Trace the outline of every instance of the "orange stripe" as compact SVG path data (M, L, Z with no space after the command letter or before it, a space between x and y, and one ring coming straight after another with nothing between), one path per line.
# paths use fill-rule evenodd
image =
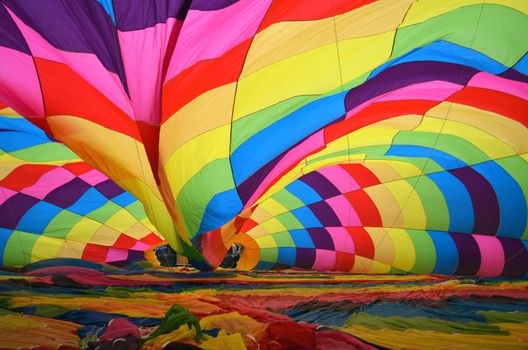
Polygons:
M430 109L439 103L438 101L416 100L399 100L397 101L388 101L375 103L369 106L350 117L342 121L326 127L324 132L325 138L325 143L327 144L339 138L348 134L353 131L380 121L394 117L409 114L413 114L424 115Z
M476 87L465 87L449 98L448 101L475 107L481 109L499 114L508 117L521 123L526 126L528 126L528 101L519 97L515 96L499 91Z

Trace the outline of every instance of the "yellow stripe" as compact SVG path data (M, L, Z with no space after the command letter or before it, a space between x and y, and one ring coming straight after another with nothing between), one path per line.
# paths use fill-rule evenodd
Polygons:
M372 200L376 204L383 203L383 205L378 206L378 210L381 217L383 226L397 226L401 227L403 224L403 218L400 214L400 205L394 196L388 188L382 184L378 185L367 188L364 190L367 194Z
M40 236L35 242L32 249L31 254L31 261L33 262L45 259L54 258L58 256L59 249L60 249L63 243L63 240L45 236ZM78 259L82 256L77 256Z
M287 231L287 229L280 221L275 218L271 219L260 223L258 224L270 234L276 233L279 232Z
M496 143L497 141L489 138L492 136L504 144L499 146L504 155L506 152L521 153L528 152L528 129L522 124L516 121L498 114L462 104L444 102L427 112L427 116L443 119L447 119L454 122L466 124L467 131L466 135L474 139L473 131L477 132L486 142L479 141L480 137L473 141L474 145L479 145L480 148L491 156L495 151L493 147L489 147L488 141ZM456 134L450 128L451 133Z
M412 186L406 180L401 180L382 184L393 194L397 201L403 216L403 227L408 228L421 229L425 229L426 219L423 207L420 198ZM387 223L391 226L397 226L391 223ZM375 203L383 203L376 200ZM385 221L383 225L386 225Z
M441 1L435 0L422 0L414 3L411 7L404 21L400 27L405 27L417 24L427 20L447 13L455 10L461 7L486 3L487 4L496 4L501 5L515 9L523 13L528 15L528 2L523 0L474 0L445 0Z
M374 246L374 254L375 252L374 260L382 263L388 265L392 265L395 259L395 248L391 237L385 229L381 228L370 227L366 229L373 242Z
M385 228L392 239L394 244L395 254L394 261L392 265L397 268L401 269L405 271L410 271L414 267L416 260L416 253L414 245L411 239L406 231L402 229L392 228Z
M165 164L172 154L184 144L201 135L230 123L236 83L231 83L208 91L197 97L178 111L160 127L160 143L159 147L161 164Z
M184 185L206 165L215 160L229 157L230 129L230 124L209 131L195 138L184 144L168 157L164 167L175 199Z
M303 95L323 94L340 86L339 68L335 44L330 44L277 62L267 66L252 74L240 80L238 85L234 115L235 120L292 97Z
M361 7L336 17L336 27L339 40L347 39L357 37L364 37L371 36L395 30L402 21L407 11L415 0L382 0Z

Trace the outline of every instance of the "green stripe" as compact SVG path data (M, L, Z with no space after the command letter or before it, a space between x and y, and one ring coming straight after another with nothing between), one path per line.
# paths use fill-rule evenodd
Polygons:
M478 4L460 8L442 15L429 19L422 23L399 29L396 34L395 43L391 59L400 57L418 47L423 47L435 41L442 40L475 50L509 67L513 66L526 52L528 48L528 40L525 39L528 32L528 16L505 6L490 4L482 5Z

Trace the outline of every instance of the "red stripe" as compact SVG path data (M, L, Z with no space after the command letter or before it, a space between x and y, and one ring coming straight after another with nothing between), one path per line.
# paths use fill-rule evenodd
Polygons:
M121 133L134 138L140 141L141 139L134 121L103 95L103 94L80 77L70 68L64 64L34 57L35 63L38 70L44 98L47 116L60 115L70 115L85 119L107 128Z
M508 117L521 123L526 126L528 126L528 101L519 97L511 95L506 93L488 89L476 87L465 87L456 93L448 99L448 101L475 107L481 109L499 114Z
M346 272L350 271L353 267L355 263L355 255L353 254L342 252L336 251L336 261L335 270L338 271Z
M133 238L123 234L121 234L118 239L117 239L113 245L113 247L118 248L125 249L129 249L133 247L134 247L137 242L137 240Z
M356 181L361 188L372 186L381 183L381 181L367 168L361 164L341 164L340 166L350 174L352 178Z
M140 239L140 241L146 244L153 245L160 243L162 241L156 234L152 233L150 233L150 234Z
M348 0L332 1L310 0L298 1L283 0L279 1L274 1L268 10L267 14L258 30L261 31L276 23L290 21L310 21L322 19L345 13L375 1L376 0Z
M150 124L142 121L137 121L136 123L142 139L150 166L155 179L158 186L160 183L158 172L159 148L159 126Z
M358 190L348 193L344 194L345 198L349 201L356 212L363 226L379 227L382 226L382 222L381 217L378 210L376 206L372 200L367 193L362 190Z
M399 100L395 101L388 101L378 102L373 104L344 120L326 127L324 132L325 140L327 144L358 129L389 118L409 114L414 114L423 115L429 110L438 104L438 101L416 100Z
M354 243L354 247L355 255L360 256L371 259L373 259L375 254L374 249L374 244L370 236L364 228L358 227L346 227L347 230Z
M163 89L162 123L169 119L176 112L199 95L223 85L229 84L238 80L253 38L248 38L217 58L201 61L188 68L166 83ZM304 21L321 19L344 13L374 1L375 0L348 0L335 3L330 1L311 0L307 3L287 0L273 2L259 28L258 33L275 23L289 21Z
M74 162L76 163L72 163L64 164L62 167L66 169L76 176L79 176L84 174L94 169L93 167L86 163L82 162Z
M25 164L16 168L8 175L4 179L0 180L0 186L8 188L15 191L20 191L25 188L34 185L43 175L57 167L53 165L35 164Z
M210 60L201 61L185 70L169 81L163 88L162 124L175 113L185 105L200 95L216 88L233 82L237 80L240 74L242 68L251 42L251 37L228 51L220 57Z
M90 243L88 243L85 248L82 255L82 259L87 260L98 262L104 262L106 261L106 257L109 250L109 247L102 246Z

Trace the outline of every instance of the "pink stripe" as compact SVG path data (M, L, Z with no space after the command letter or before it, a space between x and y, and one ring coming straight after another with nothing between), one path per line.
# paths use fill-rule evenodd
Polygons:
M349 253L350 254L355 254L355 250L353 241L348 232L344 227L327 227L326 229L330 234L333 240L336 251Z
M339 195L328 199L326 201L330 206L341 222L342 226L352 227L356 227L361 226L361 221L358 216L355 210L347 199L343 195Z
M129 249L133 250L144 251L150 248L151 246L151 245L144 243L140 241L137 241L135 245L131 248Z
M44 116L44 111L40 87L34 64L32 57L24 53L0 46L0 101L5 104L11 107L23 116Z
M17 192L5 187L1 187L0 185L0 205L1 205L10 198L16 194L17 194Z
M65 169L63 168L56 168L44 174L36 183L31 186L24 189L21 192L32 196L40 199L44 199L48 193L73 179L75 176Z
M336 260L336 255L335 251L326 250L320 249L316 249L316 258L312 269L319 271L331 271L335 270Z
M107 262L122 261L126 260L128 257L128 250L121 249L115 248L110 248L108 251L105 261Z
M341 167L336 165L319 169L317 171L323 175L332 182L332 184L338 188L341 193L346 193L360 188L356 181L350 175L346 170Z
M499 239L493 236L477 235L472 235L479 247L481 259L480 269L475 275L489 277L495 277L500 275L504 267L505 258L503 249Z
M136 120L141 121L145 121L151 124L159 124L161 113L161 88L166 50L170 40L176 40L182 24L182 22L170 17L166 23L160 23L152 27L134 31L118 32L119 41L121 49L127 80L131 102L135 112Z
M25 38L33 56L65 64L78 75L99 91L121 110L128 114L129 111L133 113L128 100L127 96L117 75L108 71L94 54L71 52L60 50L51 45L38 33L24 23L13 13L8 9L13 19ZM60 80L60 76L55 78Z
M408 99L442 101L463 88L461 85L446 82L432 81L434 82L429 82L410 85L373 98L367 101L347 112L346 120L374 103L381 101L404 100ZM436 89L440 89L437 92Z
M451 95L462 88L462 86L457 84L441 81L429 81L431 82L420 83L407 86L393 91L383 95L377 101L407 100L409 99L416 100L420 100L443 101Z
M172 59L168 71L166 82L185 70L200 61L219 57L227 51L255 34L272 0L255 1L251 0L242 0L230 6L216 11L201 11L193 10L188 13L173 55L178 59Z
M108 180L108 177L97 170L93 169L88 172L83 174L78 177L82 179L82 180L86 182L92 186L94 186L104 181Z
M263 193L274 180L290 167L297 163L309 154L319 148L325 145L323 132L322 130L309 137L301 143L287 152L287 153L279 162L261 183L244 208L244 209L250 207Z
M468 86L478 87L483 88L496 90L528 100L528 83L519 82L507 79L484 72L481 72L477 74L469 81Z

